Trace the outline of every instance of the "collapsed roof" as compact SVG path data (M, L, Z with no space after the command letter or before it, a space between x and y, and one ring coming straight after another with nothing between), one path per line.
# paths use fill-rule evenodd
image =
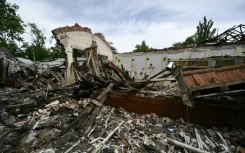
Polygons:
M182 92L182 98L183 102L190 106L194 106L193 100L199 98L216 98L216 99L220 97L224 99L225 98L237 103L241 102L243 103L245 88L244 84L245 82L245 64L237 64L239 65L226 66L218 68L211 68L195 70L191 70L182 72L182 70L178 68L174 71L177 80L179 85Z
M243 24L241 24L237 26L236 25L228 29L222 33L210 40L207 42L209 42L213 43L212 42L220 44L220 43L222 44L227 43L244 42L245 40L245 25Z

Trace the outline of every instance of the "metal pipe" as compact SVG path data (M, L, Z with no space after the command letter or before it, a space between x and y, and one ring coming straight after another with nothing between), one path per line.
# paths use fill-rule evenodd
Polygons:
M208 152L195 147L185 144L181 142L170 139L167 139L167 143L172 144L170 145L174 145L181 148L188 150L192 152L199 153L210 153Z

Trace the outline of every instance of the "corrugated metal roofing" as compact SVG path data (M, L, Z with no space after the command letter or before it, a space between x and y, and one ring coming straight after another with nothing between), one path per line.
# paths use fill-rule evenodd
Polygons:
M240 65L235 65L222 67L218 68L212 68L196 70L187 71L183 72L183 75L186 86L190 89L203 88L211 86L227 84L245 80L245 64L238 64Z

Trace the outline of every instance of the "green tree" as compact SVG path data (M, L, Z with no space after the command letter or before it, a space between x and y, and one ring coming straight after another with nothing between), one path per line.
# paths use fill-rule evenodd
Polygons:
M44 30L40 30L35 23L28 23L29 32L28 33L31 37L31 44L27 43L24 43L22 47L23 49L24 47L25 53L27 58L32 60L35 61L42 61L48 59L49 59L49 49L46 48L45 45L46 38L44 34Z
M56 43L55 46L50 47L49 52L49 57L52 59L63 58L64 56L64 54L62 50L61 46Z
M203 19L203 23L199 22L199 25L195 28L197 29L196 36L196 40L195 40L197 44L202 44L209 40L213 38L216 31L216 28L212 29L213 23L213 21L211 20L207 21L206 15Z
M192 35L194 36L190 36L186 38L184 42L179 42L173 43L173 47L182 47L191 46L196 44L195 37L196 39L196 35Z
M27 24L30 29L29 35L31 36L32 42L33 45L38 46L44 47L46 39L44 32L44 30L40 30L35 23L29 23Z
M150 50L150 48L146 43L144 39L140 45L138 43L135 47L135 51L134 49L133 52L145 52Z
M214 37L216 30L216 28L213 28L212 30L213 25L213 21L211 20L207 21L206 15L203 19L203 22L200 21L198 26L196 27L196 31L197 30L195 34L186 38L184 42L179 42L173 43L173 47L182 47L191 46L197 44L203 44Z
M182 47L183 45L183 43L181 42L176 42L171 45L174 47Z
M49 54L48 49L44 48L40 46L38 46L30 45L29 47L28 45L25 51L26 58L27 58L34 61L43 61L47 59L49 59Z
M15 55L19 50L16 44L18 42L22 42L23 40L22 36L20 35L24 33L24 23L18 14L16 13L19 7L15 4L7 3L6 0L1 0L0 3L0 46L3 47L7 48L9 50Z

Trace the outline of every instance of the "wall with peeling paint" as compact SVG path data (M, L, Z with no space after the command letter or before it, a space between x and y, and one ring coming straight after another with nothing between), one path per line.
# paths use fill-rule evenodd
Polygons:
M130 76L139 79L143 78L148 75L151 76L164 69L165 69L169 62L174 62L177 64L181 65L185 68L204 68L211 67L224 66L245 63L245 44L240 45L235 45L215 46L211 46L192 48L170 49L159 50L154 52L128 53L116 54L115 53L113 63L119 67L124 66L125 70L129 71Z
M64 47L66 55L65 60L66 58L66 82L69 84L71 84L75 82L74 70L73 61L74 63L73 57L73 53L74 49L83 51L84 50L92 46L93 42L95 42L97 46L97 54L102 55L108 57L108 60L111 61L113 60L113 53L110 47L105 40L103 40L99 37L93 34L88 32L76 31L70 31L72 32L67 32L57 35L57 38L59 41Z

